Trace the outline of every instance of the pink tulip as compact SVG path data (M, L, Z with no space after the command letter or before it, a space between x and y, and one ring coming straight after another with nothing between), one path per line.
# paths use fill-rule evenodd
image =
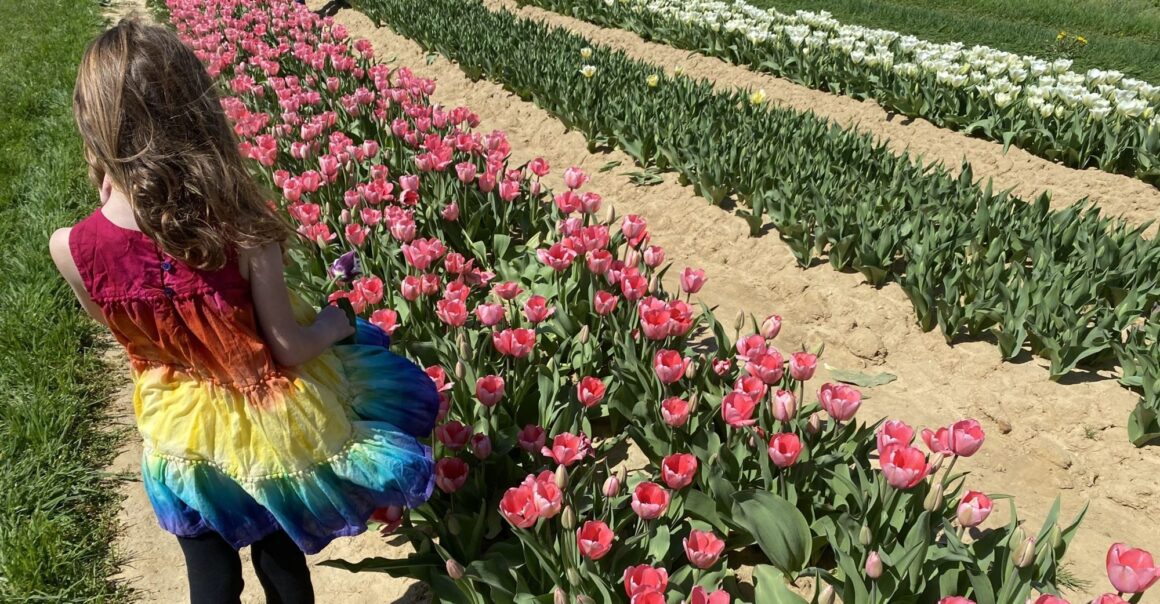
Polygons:
M660 350L655 354L653 364L654 370L659 380L664 384L672 384L677 382L683 377L691 362L690 359L682 357L679 352L672 350Z
M622 294L627 301L634 302L642 298L648 291L648 279L634 270L634 272L626 272L621 278L619 284Z
M724 590L718 590L710 593L704 588L700 586L695 586L691 591L689 597L684 604L730 604L731 598L729 594Z
M457 202L453 201L447 204L440 212L443 219L451 222L455 222L458 220L460 213L459 207Z
M380 309L372 313L370 320L371 323L381 329L389 335L393 334L399 326L398 321L398 313L390 309Z
M530 355L536 343L536 333L529 329L519 328L517 329L509 329L493 333L493 345L500 354L517 358L524 358Z
M693 566L702 569L707 569L716 564L725 547L725 542L710 531L692 530L689 536L682 541L688 559Z
M455 166L458 179L464 183L470 183L475 179L477 172L477 166L470 162L461 162Z
M572 166L564 171L564 180L565 184L568 188L573 190L578 189L584 185L588 181L588 177L580 167Z
M376 305L382 301L384 295L383 282L379 277L372 276L356 279L354 282L354 288L363 298L367 305Z
M768 346L765 338L757 334L753 334L740 339L736 342L736 349L738 353L737 360L747 361L752 357L766 353Z
M523 427L517 435L517 441L520 447L529 453L533 453L539 451L544 447L546 440L546 435L543 428L534 424L530 424Z
M615 496L619 493L620 487L620 481L616 474L611 474L605 481L602 487L602 492L605 496L610 498Z
M789 363L790 374L793 379L804 382L812 378L817 368L817 356L806 352L796 352L791 355Z
M503 398L505 393L505 382L502 377L495 375L488 375L477 380L475 393L478 400L486 407L492 407L499 403Z
M882 424L877 433L877 448L880 455L888 445L895 444L908 446L913 442L914 434L913 428L901 420L888 420Z
M751 355L745 366L747 372L761 379L765 384L772 385L779 383L784 375L784 359L777 350L770 348L765 352Z
M621 230L625 237L631 242L635 240L639 240L644 234L646 230L646 223L643 218L637 215L626 215L623 219L621 225Z
M523 529L529 528L535 525L539 517L535 503L534 489L524 485L507 489L501 500L499 508L502 514L513 526Z
M1160 576L1160 569L1156 566L1150 553L1142 549L1130 548L1122 543L1115 543L1110 548L1106 557L1106 566L1109 579L1116 591L1135 594L1143 592L1153 585Z
M845 384L833 384L827 383L820 388L819 395L819 401L823 409L835 420L840 422L849 420L854 416L861 404L861 392Z
M1129 604L1124 599L1117 595L1108 593L1100 596L1093 600L1092 600L1091 604Z
M525 315L531 323L537 324L551 317L555 312L555 308L547 306L547 301L543 296L535 295L528 299L524 306Z
M613 532L603 521L586 521L583 526L577 529L577 543L579 552L586 558L593 560L598 560L603 557L610 551L614 536Z
M772 414L777 421L784 422L788 422L796 416L797 410L797 403L796 396L791 392L783 390L777 390L772 400Z
M877 551L872 551L867 557L864 567L864 571L867 577L873 580L875 580L882 576L883 569L883 564Z
M499 182L499 195L502 200L510 202L519 197L520 193L520 183L517 181L505 179Z
M938 604L976 604L974 601L964 597L958 596L949 596L951 597L946 597L939 600Z
M436 316L444 323L452 327L461 327L466 323L467 315L467 310L465 304L460 300L439 300L436 304Z
M605 291L597 291L594 296L594 311L600 315L609 315L615 308L619 299L616 295Z
M504 307L500 304L488 304L484 303L477 306L474 311L475 314L483 326L490 327L497 325L503 321L506 313Z
M530 171L538 177L542 177L548 174L550 169L549 164L543 157L536 157L528 165Z
M594 407L600 403L605 393L606 387L604 383L601 379L594 377L588 376L583 378L577 386L577 396L582 405L588 408Z
M661 402L661 411L663 419L668 426L675 427L679 427L684 425L688 420L690 412L690 403L682 399L675 397L671 397Z
M602 249L591 251L586 254L588 270L598 275L603 275L609 271L613 261L613 257L609 251Z
M658 268L664 261L665 254L663 248L653 245L646 248L643 254L645 265L651 268Z
M768 453L772 462L779 468L788 468L796 463L803 449L800 439L795 433L778 433L773 436L769 442L768 449Z
M730 359L717 359L712 362L712 370L719 376L725 376L730 370L732 365Z
M757 406L757 401L743 393L734 391L726 394L722 401L721 412L723 420L729 425L736 428L751 426L757 422L753 416Z
M973 419L958 421L950 427L950 447L955 455L963 457L970 457L982 446L985 435L979 423Z
M537 475L528 475L521 485L531 488L538 517L548 519L555 517L561 510L563 503L563 494L560 488L555 484L555 473L546 470Z
M436 486L442 491L449 494L457 491L462 487L466 480L468 475L468 466L463 460L453 457L446 457L441 459L436 463L435 472L435 478Z
M707 280L703 270L687 267L680 273L680 284L683 291L689 294L696 294L701 290Z
M421 283L419 278L408 274L401 282L401 294L404 299L412 302L418 299L421 294Z
M552 459L558 464L568 467L592 455L592 452L588 438L582 433L578 435L569 433L561 433L554 437L551 447L544 446L541 451L543 455Z
M560 243L557 243L546 249L541 248L536 251L537 258L544 264L550 267L557 272L561 272L569 268L578 254L575 250Z
M517 297L523 291L516 282L503 282L493 286L492 290L499 298L509 301Z
M458 450L463 448L467 443L471 435L471 429L457 421L453 420L436 427L434 433L438 440L446 447L451 450Z
M743 376L736 381L734 387L734 391L745 394L756 401L759 401L765 398L768 388L759 378L752 376Z
M983 493L976 491L969 491L963 495L957 508L956 515L958 522L965 527L974 527L984 522L991 512L993 507L992 501Z
M934 432L928 429L923 429L921 433L921 437L927 447L932 453L948 455L952 455L953 453L950 443L951 439L951 433L949 429L945 428L940 428Z
M767 339L772 339L776 338L780 331L782 323L781 317L775 314L772 314L764 319L760 327L760 334Z
M670 489L679 490L691 484L694 479L698 466L697 458L691 454L684 453L670 455L664 458L661 464L661 472L663 480Z
M595 214L600 210L602 203L602 197L598 194L594 192L585 192L581 197L581 208L585 214Z
M487 459L492 454L492 444L490 439L486 434L478 433L473 435L470 441L471 450L476 457L481 460Z
M889 484L895 488L904 490L912 488L921 482L931 471L925 455L919 450L913 447L898 445L889 445L881 455L880 462L882 471Z
M645 520L653 520L663 515L667 510L670 498L669 493L662 487L652 482L640 482L633 491L631 507L638 516Z
M631 598L639 594L648 592L663 593L668 585L668 572L663 568L656 568L643 564L626 568L623 577L623 582L627 596Z

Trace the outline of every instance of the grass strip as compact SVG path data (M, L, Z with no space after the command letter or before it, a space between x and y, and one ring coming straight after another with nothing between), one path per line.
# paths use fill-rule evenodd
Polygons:
M804 266L823 256L838 270L858 270L875 286L895 279L912 299L921 327L941 330L947 339L994 337L1004 357L1011 360L1028 352L1050 359L1052 376L1059 379L1079 366L1122 365L1127 384L1139 387L1149 396L1148 409L1156 404L1156 371L1137 361L1157 346L1144 320L1160 297L1160 242L1143 239L1143 229L1102 217L1086 203L1053 212L1043 196L1030 203L975 185L968 164L958 178L896 155L864 134L838 127L814 115L765 105L759 97L736 91L716 92L708 82L666 77L653 66L599 46L572 32L460 0L361 0L357 5L374 19L458 62L469 77L494 79L525 100L530 99L588 137L592 148L616 144L644 165L674 171L714 204L734 196L755 233L770 221ZM1144 427L1132 434L1139 445L1144 435L1160 431Z
M103 428L103 416L111 388L108 368L102 360L101 328L80 313L71 292L57 274L47 250L48 234L90 212L96 198L86 179L81 144L71 117L71 95L76 68L84 46L102 24L98 3L85 0L32 0L0 3L0 100L0 239L6 243L0 258L0 376L0 430L0 602L69 602L118 601L125 599L125 589L107 580L118 568L112 545L118 501L113 484L102 471L114 454L118 437Z

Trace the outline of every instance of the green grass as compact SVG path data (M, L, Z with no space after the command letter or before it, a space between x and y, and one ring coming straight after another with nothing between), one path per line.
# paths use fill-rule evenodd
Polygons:
M1160 83L1160 3L1155 0L748 0L751 4L790 13L796 10L830 11L841 23L893 30L935 42L962 42L968 45L982 45L1015 53L1045 56L1060 30L1085 37L1090 43L1075 57L1074 70L1115 69L1153 83Z
M126 599L125 588L108 581L118 566L112 546L118 502L112 480L101 471L112 458L118 437L102 427L111 388L110 369L101 360L100 326L83 317L69 290L56 273L46 247L52 229L70 224L94 208L96 194L86 182L81 146L71 118L71 95L76 66L85 44L102 27L100 9L94 0L0 1L0 173L0 382L0 602L113 602Z

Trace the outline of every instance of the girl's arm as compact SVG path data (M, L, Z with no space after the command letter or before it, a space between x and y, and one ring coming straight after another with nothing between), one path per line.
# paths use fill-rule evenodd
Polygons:
M295 319L284 277L283 257L280 245L273 243L258 249L244 251L241 257L242 272L249 280L259 326L276 362L283 366L294 366L302 364L315 358L335 343L355 333L344 311L334 306L325 307L310 326L302 326Z
M72 255L69 243L71 228L61 228L52 234L49 244L51 256L58 270L72 289L83 309L95 320L103 324L107 324L100 307L94 303L86 290Z

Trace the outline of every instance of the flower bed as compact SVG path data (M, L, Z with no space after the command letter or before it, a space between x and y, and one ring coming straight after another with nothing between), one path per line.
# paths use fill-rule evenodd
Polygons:
M371 61L371 46L291 3L251 0L169 0L170 18L231 95L223 100L248 155L305 237L291 252L294 286L308 298L346 298L358 312L394 335L393 347L424 364L445 403L435 433L437 494L416 510L384 509L376 515L385 533L412 543L416 552L405 559L333 563L354 570L387 572L429 581L440 600L455 602L804 602L787 584L809 576L821 583L821 601L872 602L929 601L963 594L980 603L1021 602L1038 593L1055 594L1059 564L1082 516L1061 524L1057 505L1037 532L1024 531L1013 511L1008 525L980 529L998 499L968 490L958 460L972 456L986 439L978 423L968 419L920 433L929 454L914 444L915 430L899 421L859 425L860 392L844 384L814 384L817 354L776 349L781 319L739 320L731 331L690 299L706 284L695 267L680 271L680 291L665 291L665 250L650 244L648 227L640 217L601 215L601 199L578 168L563 171L566 190L552 193L540 181L551 169L543 159L510 166L510 146L502 132L480 132L471 109L441 107L428 101L435 83ZM1152 562L1124 548L1110 568L1121 575L1153 572ZM630 440L648 456L646 467L626 473L616 457ZM741 565L752 569L752 581L738 579Z
M978 46L933 43L892 31L841 24L825 12L797 11L792 15L755 7L741 0L521 0L529 3L603 25L628 29L648 37L777 75L810 87L860 98L872 98L888 109L910 117L923 117L938 125L1014 145L1035 154L1079 169L1095 165L1106 171L1132 174L1155 185L1160 179L1160 88L1113 70L1092 69L1081 75L1070 71L1070 59L1045 60Z
M1054 213L1042 197L1030 203L974 185L968 165L958 179L894 155L867 136L838 128L814 115L764 106L761 93L715 93L708 83L661 76L654 67L595 45L568 31L456 0L362 2L369 15L456 60L471 77L493 77L524 99L531 99L589 137L592 146L617 144L642 164L675 171L714 204L735 195L755 232L770 219L803 266L824 255L836 269L857 269L875 286L893 277L910 296L922 329L939 328L947 339L993 335L1004 358L1012 359L1028 350L1051 361L1051 377L1060 378L1080 365L1099 366L1115 362L1124 369L1123 382L1144 395L1129 421L1129 436L1137 446L1160 440L1160 372L1154 360L1158 349L1155 304L1160 298L1160 239L1144 240L1143 229L1103 218L1083 204Z

